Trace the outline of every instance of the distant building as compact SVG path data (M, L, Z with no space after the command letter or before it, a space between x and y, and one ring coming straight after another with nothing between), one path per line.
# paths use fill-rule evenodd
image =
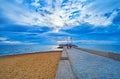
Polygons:
M67 40L61 41L59 41L59 47L57 48L63 48L65 46L69 46L69 45L73 47L78 47L72 43L72 37L68 37Z

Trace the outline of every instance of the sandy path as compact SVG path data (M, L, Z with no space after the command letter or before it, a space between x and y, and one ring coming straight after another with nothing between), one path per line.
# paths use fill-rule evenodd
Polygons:
M10 56L0 57L0 79L54 79L56 72L58 64L61 54L61 52L47 52L45 53L28 54L24 55Z

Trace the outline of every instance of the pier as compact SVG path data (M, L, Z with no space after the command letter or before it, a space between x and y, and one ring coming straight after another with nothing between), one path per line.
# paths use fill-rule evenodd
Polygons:
M71 67L71 65L69 59L68 54L65 47L64 46L63 50L60 61L59 62L58 68L55 79L76 79L75 73L74 75L72 68Z
M89 52L89 50L85 51L85 49L83 50L73 47L69 49L68 50L66 46L65 47L64 45L63 50L60 62L59 63L58 68L55 79L119 79L120 77L120 61L118 60L107 57L101 55L95 54L95 50L94 53Z

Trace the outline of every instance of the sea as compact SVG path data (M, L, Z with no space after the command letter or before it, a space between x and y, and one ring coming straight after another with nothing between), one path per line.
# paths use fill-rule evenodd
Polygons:
M103 44L80 44L77 46L84 48L86 48L96 50L107 52L118 53L120 54L120 45L116 45L108 44L109 45Z
M38 52L51 51L56 51L57 50L58 51L63 49L58 49L58 47L57 49L58 45L0 45L0 56L10 55L17 54L32 53ZM120 45L102 45L88 44L80 44L77 46L84 48L92 49L97 50L103 51L107 52L120 53Z
M50 51L61 51L61 49L56 48L59 46L55 45L0 45L0 56L10 55L17 54L31 53L41 52Z

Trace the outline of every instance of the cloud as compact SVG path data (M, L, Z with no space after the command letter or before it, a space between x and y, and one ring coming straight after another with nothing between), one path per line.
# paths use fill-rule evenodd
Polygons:
M16 41L12 41L4 40L6 41L2 41L2 43L7 44L17 45L19 44L26 45L37 44L39 43L31 42L26 42Z
M23 42L17 41L9 41L8 38L2 37L0 37L0 41L3 43L8 44L21 44Z
M116 41L104 40L77 40L72 42L76 43L87 44L111 44L116 43Z
M99 0L65 0L33 0L25 3L25 1L21 0L17 0L15 1L22 3L20 4L14 3L6 1L3 1L4 3L0 5L2 10L2 13L7 17L13 21L13 23L22 25L35 26L33 25L42 26L46 26L53 29L54 32L59 32L59 30L64 29L70 29L73 27L79 26L82 24L86 23L90 24L94 26L106 26L111 25L113 20L116 15L117 17L118 12L114 9L119 8L120 8L120 2L117 0L107 0L103 1ZM109 17L107 17L104 15L108 13L110 13ZM115 2L115 6L114 4ZM7 6L4 6L5 5Z
M36 7L40 6L39 0L34 0L31 4L31 5Z
M8 38L4 37L0 37L0 44L9 44L13 45L20 44L28 45L33 44L37 44L39 43L33 42L25 42L19 41L9 40Z
M4 42L3 40L3 43L8 44L22 44L22 42L18 41L9 41L5 40Z
M17 3L23 3L23 0L16 0Z
M119 2L116 0L112 1L114 0L108 0L104 1L98 0L93 1L95 2L90 3L90 4L85 6L84 8L83 6L83 11L82 12L83 16L86 16L87 14L88 17L84 19L84 21L89 23L90 24L97 26L107 26L111 24L112 24L112 22L114 18L118 13L116 10L116 9L120 8L119 4L120 6L120 2ZM107 14L110 13L109 17L106 17L105 14ZM114 5L114 3L117 3L117 5Z
M72 40L72 43L76 44L74 43L79 44L77 43L84 44L113 44L118 43L116 41L104 40ZM65 44L70 42L70 40L60 40L56 42L59 44Z
M0 41L4 41L8 39L4 37L0 37Z

